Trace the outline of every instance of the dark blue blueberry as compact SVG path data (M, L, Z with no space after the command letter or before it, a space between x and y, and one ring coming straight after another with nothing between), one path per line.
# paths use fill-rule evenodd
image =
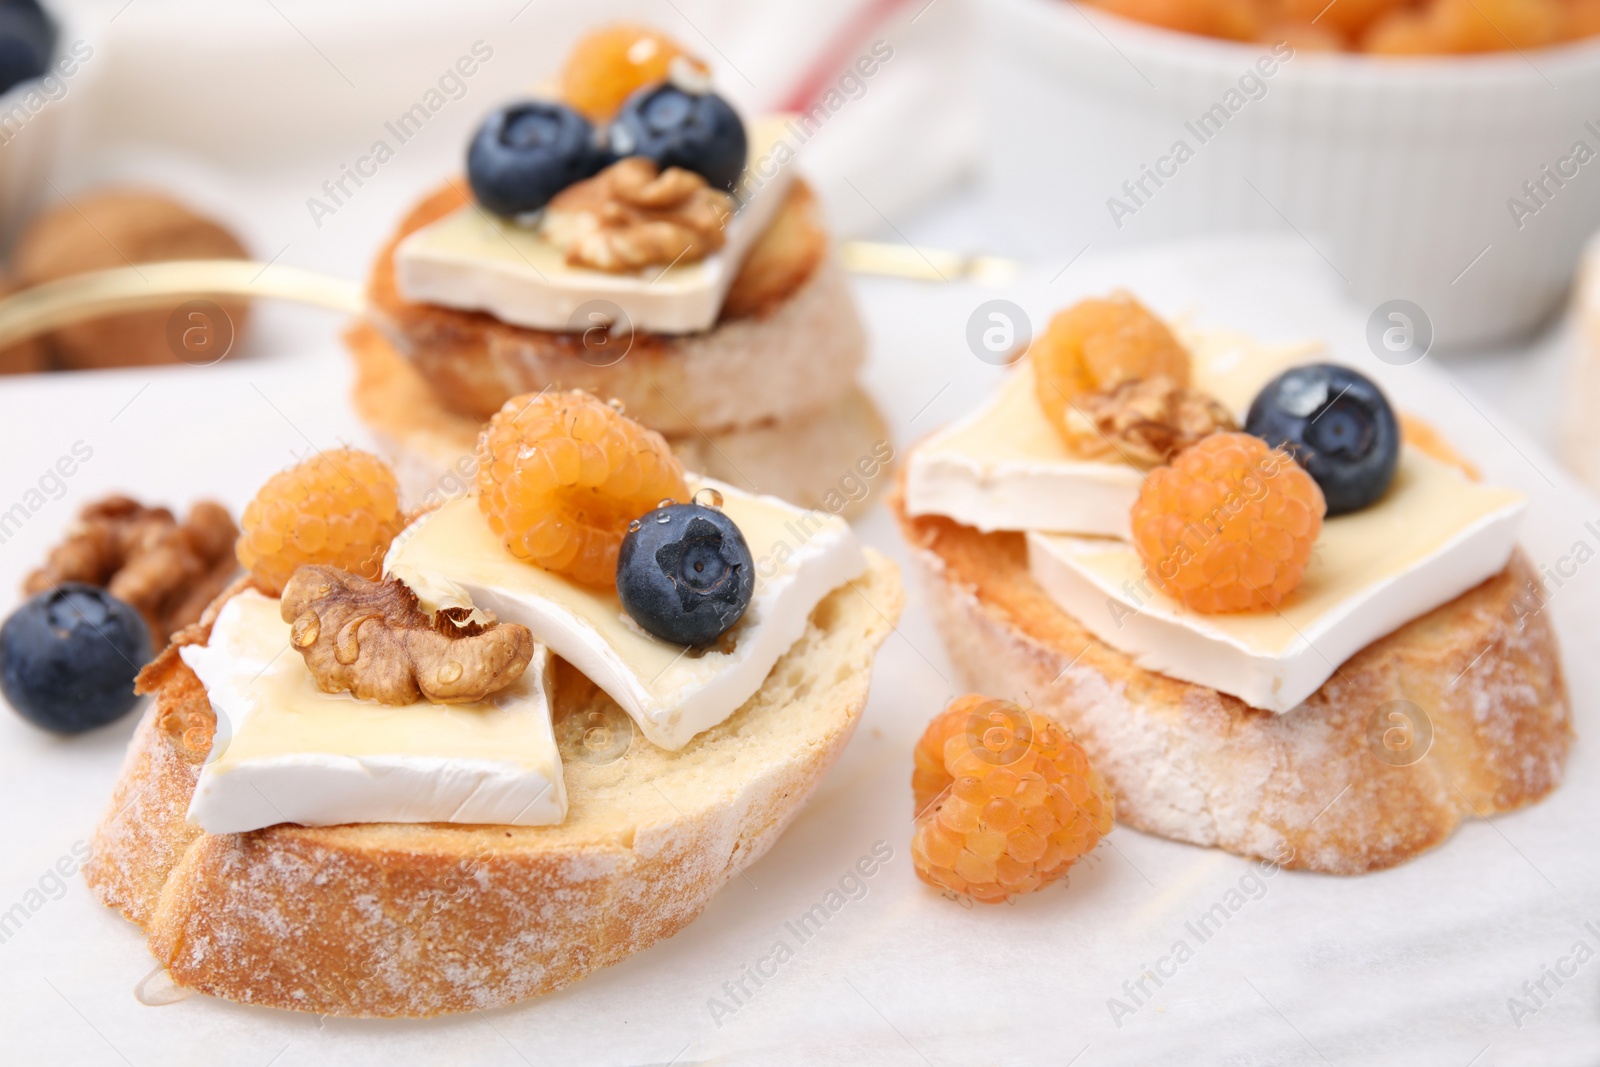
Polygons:
M1244 430L1290 452L1322 489L1330 516L1356 511L1374 503L1389 489L1399 458L1400 430L1389 402L1376 384L1356 371L1334 364L1316 364L1293 368L1271 381L1252 402Z
M138 700L133 690L134 677L152 655L151 638L144 620L134 608L98 587L80 583L68 583L27 600L0 628L0 691L19 714L39 727L61 733L80 733L113 721L128 712Z
M45 73L53 53L56 33L54 26L37 4L26 0L7 0L0 4L0 92L6 91L18 84L38 77Z
M642 628L661 639L678 644L697 646L712 643L744 616L753 594L755 577L751 552L738 526L719 509L697 504L668 504L649 513L631 525L618 554L617 587L623 607Z
M744 169L748 150L744 125L729 103L713 92L690 93L669 82L639 90L627 99L610 129L610 146L614 157L647 156L663 168L674 166L701 174L711 187L732 192Z
M479 203L487 210L503 217L514 217L536 211L567 186L594 175L610 161L595 128L575 110L563 104L544 101L527 101L507 105L490 114L474 136L467 154L468 180Z

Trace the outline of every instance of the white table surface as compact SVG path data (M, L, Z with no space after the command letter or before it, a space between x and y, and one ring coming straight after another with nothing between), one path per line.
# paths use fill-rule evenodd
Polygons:
M1592 818L1600 803L1592 738L1600 724L1600 646L1595 625L1596 568L1583 568L1550 601L1561 634L1580 736L1562 789L1533 809L1466 825L1439 849L1397 869L1352 879L1282 871L1135 1016L1115 1026L1107 1004L1249 869L1245 860L1120 829L1061 886L1006 906L965 908L920 885L909 863L911 745L957 686L916 590L878 662L873 697L855 740L786 836L680 935L551 997L491 1012L422 1023L322 1019L240 1006L198 995L158 1008L139 1003L133 989L154 967L139 931L95 902L77 877L0 944L0 1059L90 1064L695 1063L849 1063L1300 1064L1592 1064L1600 1041L1600 963L1589 962L1533 1016L1514 1025L1506 1001L1581 940L1600 951L1600 864ZM1319 259L1292 238L1255 241L1038 266L1007 292L876 279L857 283L875 344L866 382L888 411L899 447L971 408L998 374L966 349L965 322L979 302L1004 294L1041 321L1076 296L1125 284L1161 310L1279 338L1321 337L1379 377L1402 404L1434 419L1497 480L1533 497L1524 543L1540 564L1600 537L1583 526L1600 508L1545 451L1562 360L1558 336L1530 356L1478 357L1447 378L1431 358L1411 368L1385 368L1363 351L1361 314L1340 305ZM179 505L205 495L239 508L266 476L312 448L367 439L343 401L348 371L337 341L338 317L309 309L267 306L242 353L218 366L0 380L0 424L6 431L0 506L9 506L79 440L94 456L0 551L0 610L79 505L113 489ZM0 912L13 907L92 829L105 804L135 717L81 738L56 739L0 714L0 809L8 813L0 869ZM895 857L747 1003L717 1024L708 1004L881 839ZM339 241L283 260L356 273L404 196L375 191L342 222ZM969 196L900 229L925 242L969 246L982 231L981 203ZM900 559L904 550L881 507L860 524L865 540Z

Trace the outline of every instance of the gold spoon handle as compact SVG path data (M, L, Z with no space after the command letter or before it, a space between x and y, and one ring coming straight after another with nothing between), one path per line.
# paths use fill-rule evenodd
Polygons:
M75 322L110 314L166 306L175 297L204 298L230 297L275 298L320 306L352 314L362 314L365 303L360 283L302 269L240 260L183 260L141 264L74 275L27 289L0 300L0 349L28 338Z

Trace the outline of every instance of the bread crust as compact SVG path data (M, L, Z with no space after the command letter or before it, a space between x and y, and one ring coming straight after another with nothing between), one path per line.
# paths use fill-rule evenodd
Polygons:
M370 319L415 366L447 410L482 422L511 397L554 385L621 399L632 416L664 434L713 433L820 410L848 390L866 355L865 334L841 269L828 253L828 240L815 196L804 183L796 182L772 224L749 253L726 298L718 323L710 331L676 336L635 331L625 358L606 367L585 362L581 334L535 330L507 324L488 314L406 301L397 288L393 255L404 236L459 208L467 199L460 183L450 183L422 200L379 253L368 283Z
M667 435L667 440L687 468L749 491L776 496L804 507L822 508L849 518L877 496L875 488L889 484L893 451L886 423L868 395L854 386L826 409L796 418L712 434ZM344 337L356 368L351 403L394 467L404 499L416 505L463 492L470 486L476 466L473 456L481 422L446 410L413 367L368 323L349 328Z
M676 932L699 914L719 887L761 856L793 818L847 742L864 708L874 654L899 615L903 595L896 566L870 550L869 572L831 594L814 611L807 630L744 708L676 753L654 747L635 732L624 756L603 761L584 754L583 729L596 716L627 731L627 717L577 672L558 661L554 716L569 797L569 818L553 828L370 824L315 828L282 825L243 834L209 835L185 823L185 814L209 741L195 745L193 727L215 722L203 686L171 649L149 668L143 682L155 692L128 754L84 875L97 896L146 930L150 948L178 984L237 1001L301 1011L361 1016L422 1016L485 1009L555 990ZM185 640L205 640L221 599Z
M1540 600L1537 574L1520 550L1502 573L1353 655L1304 706L1282 716L1249 707L1234 697L1138 668L1131 659L1096 639L1048 598L1028 573L1025 539L1014 533L985 534L940 517L907 517L899 499L893 503L939 628L965 685L995 695L1029 700L1071 728L1115 791L1118 823L1166 837L1325 873L1354 874L1393 866L1443 842L1463 818L1509 811L1538 801L1559 784L1574 733L1555 635ZM1432 731L1431 749L1409 766L1379 758L1384 731L1394 724L1379 710L1398 699L1420 706Z

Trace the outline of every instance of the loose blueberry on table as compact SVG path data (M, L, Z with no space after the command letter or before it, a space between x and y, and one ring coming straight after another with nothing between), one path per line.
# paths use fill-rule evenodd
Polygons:
M1329 517L1362 509L1378 501L1391 484L1398 464L1400 437L1398 422L1386 397L1374 382L1352 369L1332 364L1313 364L1290 369L1267 384L1252 402L1244 430L1290 452L1323 490Z
M755 574L750 550L738 526L718 508L698 503L666 503L632 523L618 554L617 589L624 609L648 633L672 643L700 647L718 639L742 619L753 594Z
M39 727L61 733L80 733L114 721L130 710L138 700L133 689L134 677L153 654L147 626L137 611L100 588L80 583L68 583L28 599L0 628L0 691L19 714Z
M600 136L591 123L571 107L548 101L526 101L506 105L491 113L474 136L467 154L468 179L476 199L486 210L505 217L525 215L541 208L558 192L601 171L611 160Z
M670 82L641 89L629 97L609 129L610 146L615 158L644 155L663 168L678 167L700 174L712 188L731 192L745 167L748 147L744 125L732 107L715 92L692 93Z

